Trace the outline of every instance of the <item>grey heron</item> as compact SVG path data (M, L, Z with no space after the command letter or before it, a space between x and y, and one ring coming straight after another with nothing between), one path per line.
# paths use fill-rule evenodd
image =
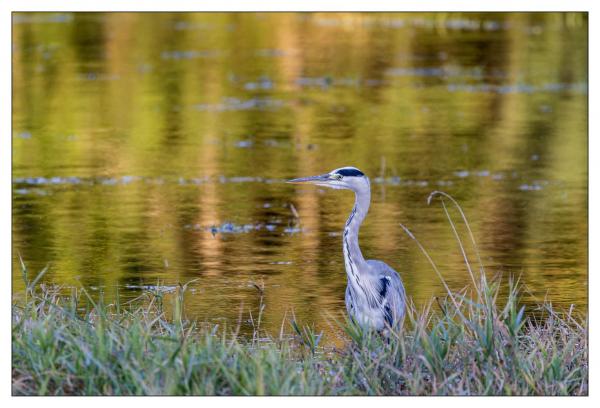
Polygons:
M345 295L345 302L347 311L350 317L362 327L386 333L391 329L400 329L405 314L406 298L404 287L401 279L397 272L384 262L377 260L365 260L359 247L358 236L359 229L367 214L370 204L370 183L368 177L356 167L342 167L325 174L289 180L288 183L307 183L337 189L345 189L352 190L355 194L355 204L345 225L343 236L343 252L347 277L347 285Z

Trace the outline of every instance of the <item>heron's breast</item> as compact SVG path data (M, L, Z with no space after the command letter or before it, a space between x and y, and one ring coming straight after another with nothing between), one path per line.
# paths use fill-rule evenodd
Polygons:
M350 297L349 301L353 303L351 308L349 310L357 322L362 326L369 326L379 330L385 326L385 315L381 309L369 306L367 302L361 298L363 297L354 295Z

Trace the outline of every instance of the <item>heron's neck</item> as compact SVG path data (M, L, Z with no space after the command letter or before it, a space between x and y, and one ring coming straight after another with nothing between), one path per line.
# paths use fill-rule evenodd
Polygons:
M360 276L361 272L366 270L365 265L365 260L361 252L358 241L358 234L360 226L367 214L370 203L370 191L368 190L355 193L355 203L351 213L346 223L343 236L343 246L346 270L348 274L349 279L356 279L356 276Z

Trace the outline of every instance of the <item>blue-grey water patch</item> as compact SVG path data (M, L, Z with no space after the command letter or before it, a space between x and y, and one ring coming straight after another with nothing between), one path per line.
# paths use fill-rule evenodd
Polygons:
M386 71L387 75L395 77L436 77L440 78L461 77L474 79L495 78L504 78L507 76L501 71L497 70L487 71L481 67L475 67L445 66L440 67L403 67L391 68Z
M487 84L448 84L446 89L450 92L492 93L505 94L525 94L542 93L546 92L550 93L567 92L578 94L587 94L588 90L588 84L583 82L577 83L548 83L540 85L527 84L523 83L503 85Z
M275 85L273 81L270 78L266 77L261 77L254 81L250 81L245 83L244 85L244 89L249 91L266 90L270 90L274 89Z
M202 103L193 105L193 108L198 111L207 112L220 112L233 111L256 110L275 110L284 106L285 104L283 100L276 99L268 97L260 97L245 99L241 99L233 97L223 98L222 102L216 103Z
M161 58L164 60L189 60L201 58L214 58L223 55L223 52L219 50L174 50L172 51L163 51L161 54Z
M53 13L35 14L31 14L15 13L12 17L13 24L41 24L54 23L52 24L61 23L71 23L74 18L72 13Z
M347 88L370 87L378 87L384 85L384 80L376 78L345 77L339 78L328 76L324 76L320 77L299 77L295 80L295 84L302 88L318 88L322 90L326 90L335 87Z
M109 74L94 72L88 72L86 73L78 74L77 79L81 81L116 81L122 78L117 74Z

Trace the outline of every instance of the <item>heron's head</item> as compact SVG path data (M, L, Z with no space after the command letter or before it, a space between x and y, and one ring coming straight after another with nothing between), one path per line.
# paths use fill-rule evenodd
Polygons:
M355 167L343 167L321 175L307 177L294 179L287 181L288 183L301 184L312 184L337 189L347 189L359 192L369 188L369 181L365 174Z

